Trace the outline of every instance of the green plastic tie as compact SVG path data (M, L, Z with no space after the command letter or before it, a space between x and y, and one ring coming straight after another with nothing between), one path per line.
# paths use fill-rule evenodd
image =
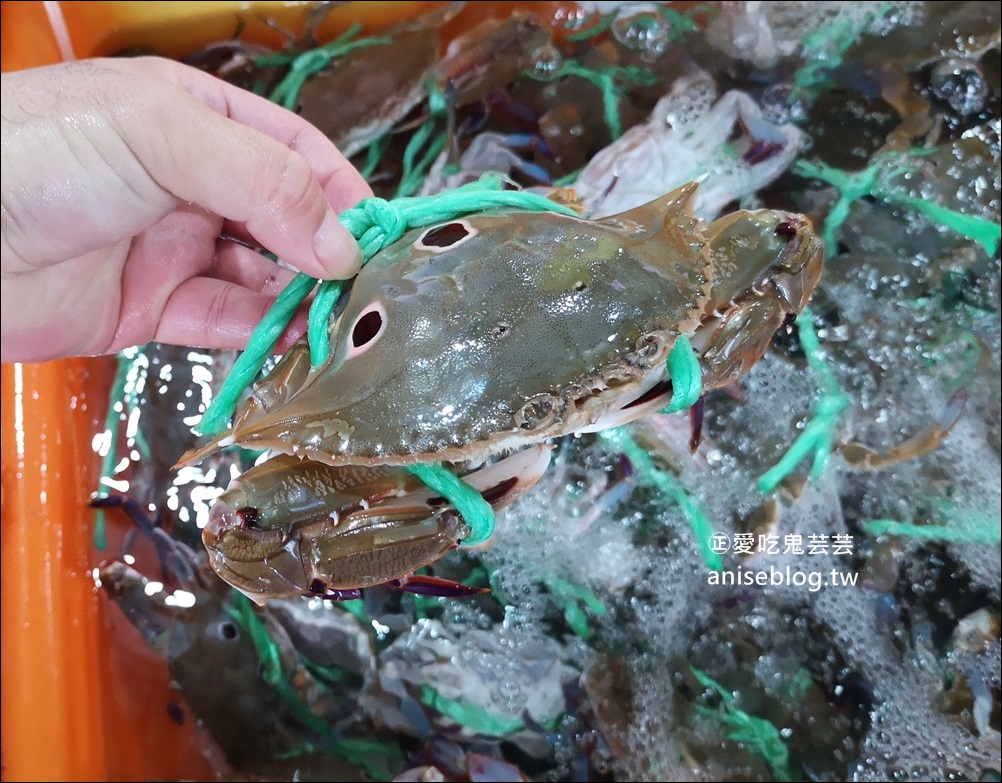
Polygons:
M544 75L527 70L523 74L538 81L553 81L568 76L577 76L594 84L602 92L604 116L613 141L622 135L622 127L618 103L625 84L632 84L643 86L650 86L655 83L656 78L653 73L634 66L624 66L610 65L597 68L588 68L572 58L562 62L559 68L551 73Z
M429 708L449 718L469 731L491 737L503 737L526 728L526 723L522 718L496 715L488 712L477 705L443 696L440 692L430 685L425 684L418 687L418 699ZM557 717L544 717L534 721L547 730L554 730L557 725Z
M794 74L794 81L799 93L812 103L828 81L828 73L841 65L846 51L877 22L886 17L895 6L891 3L863 3L863 15L857 14L855 9L848 13L842 12L829 21L825 22L804 38L802 50L803 64Z
M766 763L775 780L784 782L793 780L789 765L789 752L780 732L770 721L749 714L737 706L736 699L732 693L703 672L691 666L690 670L702 686L715 692L721 699L720 709L712 709L703 705L696 705L697 711L705 715L716 715L727 729L727 737L731 740L742 744L752 754Z
M561 604L564 612L564 617L574 634L585 641L589 640L593 635L593 630L590 626L588 616L582 608L583 604L590 613L596 616L602 616L607 612L607 608L603 602L595 596L593 592L585 587L554 576L545 581L547 586Z
M872 194L876 197L889 202L903 205L921 213L933 222L980 244L988 254L993 256L998 250L1000 242L1000 224L979 216L966 214L943 206L928 200L901 193L878 189Z
M608 31L612 26L617 16L616 12L604 15L598 14L595 22L582 29L569 33L566 37L568 42L577 42L584 41L602 34Z
M599 437L614 450L623 453L630 461L640 481L653 487L663 496L678 506L687 520L699 547L707 567L714 571L721 571L724 564L719 554L710 548L710 540L714 531L700 505L681 485L671 474L657 466L649 453L636 442L622 427L600 432Z
M866 532L873 536L886 535L901 536L921 540L988 545L998 545L1002 540L1002 528L999 527L997 509L994 515L984 513L983 518L973 520L973 524L965 525L951 524L947 525L935 524L924 525L888 519L879 519L866 522L861 525Z
M834 374L823 358L818 337L813 325L813 314L806 307L797 320L799 340L809 365L819 379L821 386L821 397L817 404L814 416L777 464L760 477L758 483L758 490L764 493L773 492L785 478L790 475L799 463L808 457L812 458L811 480L817 480L822 475L833 447L833 433L850 402L848 395L841 389Z
M448 128L441 129L435 136L436 130L447 116L448 110L448 102L444 93L435 78L429 78L425 86L428 97L428 115L408 142L403 155L401 176L394 198L412 196L420 187L429 168L445 147L449 138ZM424 149L423 155L417 160L418 153Z
M366 162L359 171L360 175L367 181L371 178L376 169L389 146L391 139L391 134L386 133L375 140L368 146L366 156Z
M105 430L109 435L108 451L102 459L100 478L96 492L97 497L109 496L103 480L113 478L118 461L119 436L123 420L128 422L139 405L139 374L143 368L140 361L144 354L143 347L131 347L116 354L116 373L110 389L108 410L105 421ZM103 551L107 545L106 515L103 509L96 509L93 540L96 550ZM133 438L134 446L142 458L148 458L150 454L149 446L141 429L137 429ZM122 409L115 409L121 403Z
M493 509L476 489L456 476L443 466L436 464L416 464L405 466L406 470L416 476L431 489L448 499L470 529L470 533L462 542L462 546L473 546L485 542L493 535L495 520Z
M670 40L677 41L684 39L686 34L696 31L699 27L693 17L700 13L715 12L716 8L711 4L701 4L680 13L674 9L661 6L654 13L660 13L661 17L668 23ZM582 29L569 33L565 38L570 42L580 42L596 37L608 31L613 25L623 9L617 9L608 14L597 14L597 20Z
M109 405L105 420L105 431L109 433L109 445L107 454L102 458L100 478L112 478L117 463L118 439L121 422L121 411L116 409L116 404L123 399L127 376L131 360L121 351L116 357L117 362L116 371L109 397ZM103 509L97 509L95 513L95 524L93 534L94 547L101 552L107 547L107 531L106 516ZM99 482L97 493L98 497L107 497L108 493L103 484Z
M270 100L292 111L296 109L301 89L308 79L328 67L333 60L341 57L357 49L379 45L387 45L392 43L392 39L385 37L372 37L350 40L362 30L362 24L355 24L332 42L296 55L283 54L263 55L254 62L256 66L264 67L289 65L289 71L268 96Z
M798 161L793 168L793 172L801 176L819 179L835 187L839 192L839 196L829 210L825 219L822 236L826 246L826 258L834 258L837 253L837 243L836 236L838 231L849 216L851 204L858 199L871 194L876 186L880 170L876 164L856 173L843 171L823 164L806 161Z
M667 366L672 385L672 396L668 406L663 409L663 413L672 413L687 409L696 403L702 395L702 373L698 358L688 338L684 336L679 336L668 356Z
M330 317L336 308L347 282L342 280L325 280L320 283L309 311L308 328L308 342L310 350L311 366L316 367L324 363L328 358L330 349L329 338Z
M316 279L300 273L288 285L254 331L247 348L236 360L232 369L204 415L199 425L199 431L204 434L216 435L224 430L244 390L258 374L296 311L316 285Z
M329 735L333 729L328 722L315 714L289 683L283 671L278 647L271 638L248 598L234 589L231 594L232 602L229 612L234 619L250 637L261 662L261 676L266 683L277 691L288 708L303 725L321 735Z
M915 167L908 165L894 165L890 162L901 158L897 156L875 156L873 164L858 172L848 172L818 162L800 161L793 168L794 173L824 181L839 190L839 196L830 208L822 232L828 257L833 258L837 251L837 232L849 217L851 204L862 197L871 196L882 201L907 207L922 214L934 223L977 242L991 255L995 255L1000 243L1000 224L982 217L963 213L889 187L884 183L896 175L912 171ZM913 149L908 153L913 157L923 157L935 153L936 149Z

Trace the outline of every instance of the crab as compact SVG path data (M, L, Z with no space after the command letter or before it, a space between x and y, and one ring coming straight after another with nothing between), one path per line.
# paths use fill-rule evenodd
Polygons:
M665 361L681 337L688 339L699 363L703 391L735 382L763 356L775 332L804 308L821 275L824 247L806 216L775 210L738 211L705 225L692 214L698 185L693 182L644 205L597 221L551 212L492 211L412 231L374 257L359 273L330 323L331 354L326 363L311 369L307 343L294 345L239 409L230 430L183 460L195 461L233 443L277 455L239 477L214 505L202 536L215 572L256 601L295 594L349 597L368 586L386 582L443 595L460 589L412 575L462 542L469 530L448 502L420 484L402 466L418 463L449 463L497 509L513 501L545 471L551 439L618 426L669 405L674 391Z

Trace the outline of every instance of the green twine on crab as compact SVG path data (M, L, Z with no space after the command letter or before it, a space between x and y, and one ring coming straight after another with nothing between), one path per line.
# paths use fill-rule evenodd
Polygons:
M496 175L488 175L477 182L427 197L408 197L388 201L377 198L365 199L355 207L340 214L340 220L359 242L365 263L382 250L400 239L406 231L489 209L504 208L532 211L552 211L576 217L572 209L539 195L519 191L503 190L504 181ZM318 280L299 273L285 289L254 332L245 351L241 354L201 421L200 430L207 434L217 434L225 429L244 390L257 376L295 311L317 285ZM439 464L410 465L407 469L450 501L472 530L462 544L470 546L485 542L493 534L494 512L477 491ZM335 280L321 283L311 306L308 335L312 364L317 367L329 359L329 321L347 282Z
M411 196L420 188L431 165L445 147L450 135L448 127L448 101L445 94L435 78L429 78L425 86L428 97L428 115L409 140L403 153L402 170L399 183L393 199ZM436 131L442 121L446 121L446 128Z
M314 714L309 707L292 687L284 673L278 648L260 619L255 612L250 600L234 589L231 596L232 602L227 611L234 620L252 640L260 662L260 670L262 678L266 683L277 691L288 708L305 726L319 734L325 734L331 732L331 726L322 718Z
M619 100L625 86L629 84L647 87L653 85L656 80L654 74L635 66L626 66L610 65L594 68L588 67L573 59L563 60L559 67L552 72L544 75L531 71L523 72L530 78L540 81L553 81L566 76L575 76L585 79L595 85L602 92L604 117L613 140L618 139L622 134L622 126L619 108Z
M828 83L828 74L842 65L845 52L875 25L885 18L894 8L894 3L862 3L863 13L859 13L856 7L846 11L839 12L825 21L803 39L802 54L804 62L794 73L794 83L797 89L791 93L791 101L796 100L799 94L811 103Z
M983 507L964 506L940 496L932 499L928 504L931 508L930 516L937 521L925 524L889 519L878 519L864 522L860 525L868 534L876 536L882 535L895 536L928 541L997 546L1002 540L1002 529L999 525L999 504L986 503Z
M431 489L448 499L455 509L470 528L470 532L462 542L463 546L474 546L485 542L493 535L495 520L494 511L477 490L456 476L443 466L436 464L415 464L404 466L406 470L414 475Z
M997 513L991 523L976 527L970 530L948 525L921 525L911 522L887 519L878 519L863 523L861 527L871 535L891 535L931 541L988 545L1002 543L1002 530L998 525ZM989 521L986 515L985 522Z
M697 15L713 14L719 11L713 4L700 4L681 12L672 8L660 5L648 11L652 16L657 14L667 23L669 39L674 42L683 40L685 36L699 29L700 25L694 20ZM628 9L618 8L607 14L593 14L594 23L570 33L566 37L569 42L578 42L591 39L609 31L617 20L621 12Z
M366 159L364 164L359 168L359 172L363 179L369 181L376 170L391 141L391 133L385 133L368 145L366 152Z
M254 331L246 349L235 361L233 367L200 422L199 429L203 434L217 434L225 428L245 389L257 375L273 351L275 345L287 327L292 317L316 285L316 279L299 273L281 293Z
M806 458L811 457L812 463L810 475L811 480L817 480L823 472L833 448L833 433L850 402L848 395L841 389L834 374L823 358L818 337L813 325L813 315L806 307L797 321L799 340L809 365L819 379L821 387L821 397L817 404L813 417L777 464L759 478L758 489L764 493L772 492Z
M468 730L478 734L490 737L505 737L526 728L526 723L521 717L505 716L491 713L480 706L464 700L448 698L430 685L422 684L417 689L417 699L429 708L448 718ZM546 730L554 730L558 723L558 716L544 716L539 718L534 718L534 722Z
M297 54L286 53L263 55L255 60L255 65L259 67L289 66L289 71L268 96L270 100L292 111L296 109L301 89L308 79L331 65L332 61L357 49L373 46L391 44L394 39L386 37L369 37L352 40L362 29L362 24L355 24L336 39L322 46Z
M306 727L323 738L318 747L308 740L298 748L283 756L291 758L319 750L330 753L365 769L373 779L381 779L385 771L373 764L373 758L386 758L386 754L394 751L397 747L375 740L338 737L334 726L322 717L316 714L293 687L283 669L279 648L255 611L251 601L241 593L233 589L228 613L252 641L260 663L261 679L275 690L292 714Z
M672 396L670 402L661 412L670 413L688 409L698 401L702 394L702 371L697 356L688 339L684 335L678 337L667 359L667 369L672 385Z
M998 250L1000 239L1000 225L988 219L963 213L903 192L888 185L887 181L897 175L910 172L914 167L907 165L893 165L892 161L901 159L899 155L875 157L871 165L858 172L844 171L819 162L799 161L793 168L794 173L821 180L835 187L840 194L829 210L822 233L829 259L837 253L837 232L849 216L851 204L858 199L868 196L890 203L900 205L921 213L931 221L978 243L992 256ZM912 149L909 155L923 157L936 153L936 149Z
M594 635L594 630L590 627L588 614L598 617L603 616L608 610L604 603L590 590L586 587L557 577L552 576L545 580L545 585L562 608L564 618L571 630L578 638L587 641Z
M767 764L774 780L779 781L794 781L789 765L789 751L780 732L773 723L765 719L752 715L738 707L735 695L702 671L690 666L690 671L703 687L715 693L721 700L718 708L697 704L696 709L700 714L716 716L726 728L728 739L742 744L749 752Z
M723 562L719 554L713 551L709 544L714 531L699 504L670 473L657 466L649 453L634 440L623 427L601 432L599 436L609 447L624 454L633 466L636 475L640 481L653 487L664 497L678 505L687 520L695 538L699 544L700 550L707 567L715 571L723 570Z

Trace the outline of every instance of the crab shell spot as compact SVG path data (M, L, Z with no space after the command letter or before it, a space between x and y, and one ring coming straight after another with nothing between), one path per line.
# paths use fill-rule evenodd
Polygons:
M371 304L362 311L354 321L349 334L349 344L345 359L350 359L362 354L372 347L386 331L388 318L385 307L377 301Z
M515 414L515 420L518 427L522 430L529 432L542 430L554 422L564 405L565 401L553 395L543 393L530 398Z
M433 227L424 232L414 244L414 249L434 253L441 253L455 248L480 233L466 220L455 220L448 223Z
M629 360L634 364L643 368L649 368L654 367L666 361L669 353L669 343L663 334L649 333L640 337L637 341L634 354Z

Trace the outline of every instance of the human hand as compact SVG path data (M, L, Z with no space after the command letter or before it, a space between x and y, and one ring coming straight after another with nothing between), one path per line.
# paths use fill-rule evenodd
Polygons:
M346 278L356 272L362 258L357 244L335 215L372 193L365 181L321 132L291 112L193 68L160 58L96 59L2 75L2 361L40 361L65 356L106 354L150 340L209 348L240 348L293 274L246 245L265 248L313 277Z

